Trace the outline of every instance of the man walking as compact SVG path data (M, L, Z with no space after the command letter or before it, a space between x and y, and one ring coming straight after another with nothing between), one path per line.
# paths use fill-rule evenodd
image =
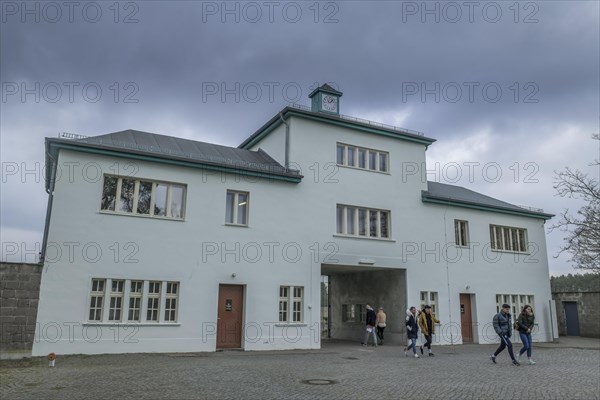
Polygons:
M510 310L510 306L507 304L503 304L500 312L495 315L493 319L493 325L494 329L499 336L501 341L499 346L493 355L489 356L493 363L496 363L496 356L500 353L507 347L510 356L514 365L519 367L520 363L515 358L512 345L510 338L512 331L512 324Z

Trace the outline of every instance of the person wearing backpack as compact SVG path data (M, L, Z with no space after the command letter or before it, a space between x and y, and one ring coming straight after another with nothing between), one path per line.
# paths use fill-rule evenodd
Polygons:
M493 326L495 331L500 337L500 345L495 352L495 353L490 356L491 361L495 364L497 355L507 348L510 356L512 360L512 364L519 367L520 363L515 358L512 345L510 338L513 329L510 311L510 305L506 304L503 304L500 312L495 315L493 319Z
M519 315L515 324L520 336L523 346L519 352L517 356L517 361L523 353L527 352L528 364L531 365L537 364L532 360L532 344L531 333L533 329L535 317L533 313L531 305L525 305L522 311Z

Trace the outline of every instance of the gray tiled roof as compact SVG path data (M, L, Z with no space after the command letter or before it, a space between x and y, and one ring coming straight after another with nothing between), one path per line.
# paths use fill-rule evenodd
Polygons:
M62 139L52 139L52 140L99 148L122 150L130 152L155 156L172 159L178 159L187 161L261 172L294 176L298 177L297 171L288 171L280 164L262 150L254 151L202 142L140 131L130 129L98 136L74 140Z
M422 198L430 200L434 200L464 204L464 205L479 206L520 214L526 214L532 216L538 216L545 219L551 218L554 215L545 213L538 209L534 210L517 206L477 192L458 186L428 181L428 190L422 192Z

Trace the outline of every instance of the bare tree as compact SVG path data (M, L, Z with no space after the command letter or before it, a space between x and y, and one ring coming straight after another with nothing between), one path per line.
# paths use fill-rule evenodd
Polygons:
M559 229L568 233L560 250L556 257L564 252L570 253L571 257L570 261L575 264L575 268L600 273L600 188L598 180L600 176L600 160L597 159L589 165L598 168L598 174L594 177L589 177L586 173L568 168L561 172L556 172L554 188L559 196L570 198L580 198L588 204L582 206L574 216L566 208L560 215L560 220L552 226L550 230ZM592 138L600 142L600 135L595 134Z

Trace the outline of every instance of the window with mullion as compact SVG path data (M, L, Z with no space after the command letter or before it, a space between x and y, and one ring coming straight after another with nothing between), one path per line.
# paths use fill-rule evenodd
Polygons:
M158 322L159 318L160 303L161 283L156 281L149 282L148 293L147 310L147 314L146 321L154 321Z
M93 278L92 281L92 286L90 296L90 304L88 320L91 321L102 321L103 317L103 307L105 291L105 279L97 279Z
M248 221L249 197L249 192L243 192L228 190L226 194L226 223L235 225L248 226Z
M382 238L390 238L390 212L386 210L369 209L350 206L336 205L336 232L339 234L363 237Z
M304 305L304 288L300 286L280 286L279 301L279 322L286 323L300 323L304 322L303 303ZM291 310L289 309L291 304Z
M118 177L105 175L104 179L100 209L103 211L110 211L123 214L142 215L164 217L176 219L182 219L184 216L186 186L180 184L156 182L131 178Z
M387 152L350 145L341 143L337 143L336 148L336 161L338 165L361 169L388 173L389 169L389 153Z
M111 283L110 301L109 310L109 314L108 321L121 321L122 317L122 308L124 289L124 280L112 280Z
M128 321L135 321L139 322L141 319L141 303L143 295L143 281L131 281L130 285L129 300Z
M496 250L518 252L527 252L527 236L526 229L503 226L490 225L490 244L492 249Z

